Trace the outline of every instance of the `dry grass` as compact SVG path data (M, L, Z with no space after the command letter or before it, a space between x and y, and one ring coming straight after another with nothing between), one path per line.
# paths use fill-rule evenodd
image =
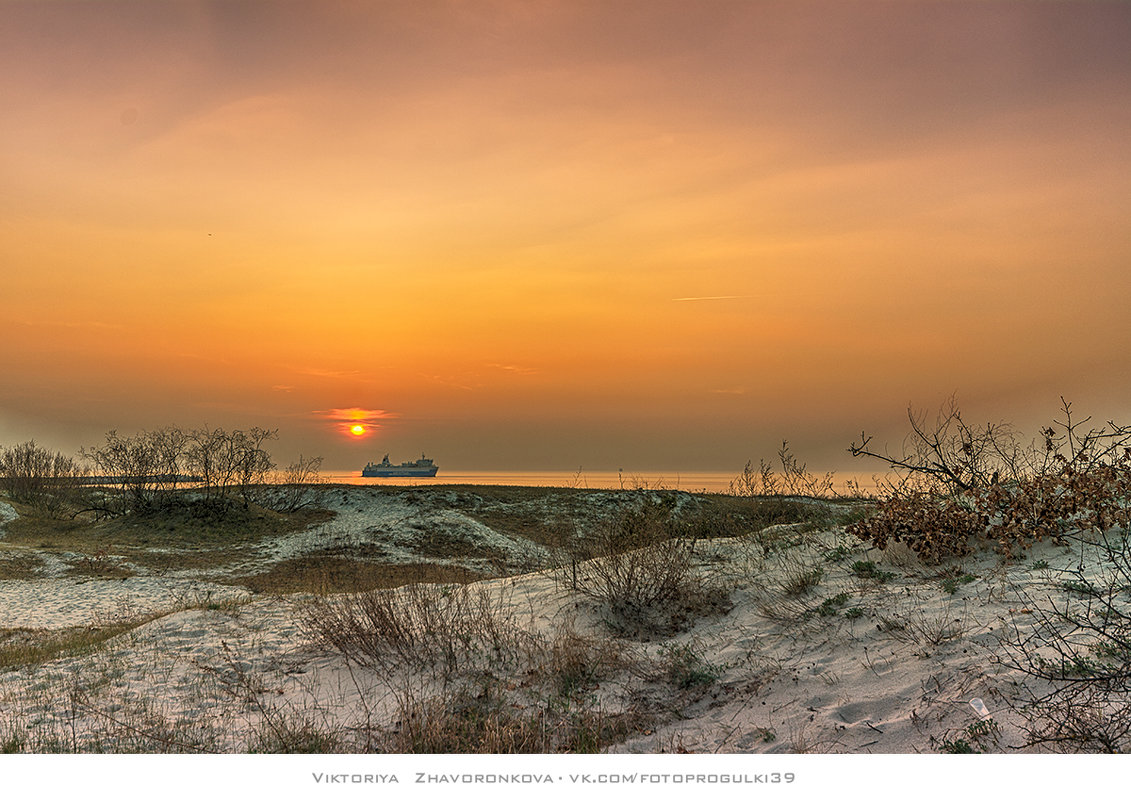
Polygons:
M896 641L915 645L921 648L937 647L948 641L960 639L970 633L970 615L966 603L949 603L941 610L931 613L926 612L915 599L910 599L891 612L878 614L880 630Z
M421 697L407 693L400 698L396 723L376 744L375 750L393 753L596 753L640 730L647 724L647 718L637 711L608 712L594 702L560 706L537 704L524 707L515 704L503 686L496 682L484 682L473 690L462 690L453 694Z
M562 620L546 634L538 633L514 613L505 589L478 586L412 585L393 591L363 593L344 598L315 600L304 609L303 627L316 646L346 656L347 662L377 671L395 700L394 722L368 724L361 747L367 751L407 753L519 753L593 752L626 738L649 718L640 707L631 704L610 710L601 700L610 678L653 673L646 657L623 641L579 633L571 619Z
M86 654L95 650L111 639L162 616L167 613L157 613L127 620L100 625L80 626L54 630L45 630L20 628L0 629L0 670L4 670L39 664L62 657Z
M510 672L502 674L489 670L464 671L443 694L432 694L407 679L396 688L397 708L394 724L378 732L372 750L406 753L595 753L641 730L653 718L637 704L607 708L600 700L604 684L611 678L628 674L644 675L654 669L645 656L619 640L584 635L568 620L559 623L547 636L527 632L511 644Z
M624 641L612 638L596 638L578 633L572 620L556 625L548 641L539 641L538 648L530 651L535 655L530 671L551 684L558 695L566 697L595 690L604 679L621 672L637 670L642 660L641 655L633 652Z
M290 754L349 753L354 750L347 732L328 723L317 715L294 710L266 718L252 734L247 746L247 753Z
M459 566L428 563L386 564L337 556L307 555L277 562L265 572L228 579L230 583L246 587L256 593L282 594L299 593L329 594L338 593L357 593L380 589L388 589L416 583L470 583L488 577Z
M499 605L499 594L479 594L466 587L432 588L378 594L403 600L386 607L399 619L382 626L384 649L369 668L354 658L340 662L355 679L356 693L339 685L340 699L312 677L309 689L296 691L288 660L276 661L251 640L223 647L216 656L190 660L173 684L157 643L147 657L126 649L75 649L54 655L74 657L55 678L26 685L41 698L29 698L26 688L19 704L0 718L0 750L11 752L153 753L236 752L303 753L594 753L650 730L690 702L688 692L714 680L716 668L695 648L669 648L660 662L648 657L643 647L612 638L585 634L568 617L541 635ZM469 618L491 617L475 630L507 629L485 648L446 626ZM441 675L430 666L450 660L450 669Z
M782 624L793 624L806 621L815 615L819 604L812 598L814 591L825 582L835 565L825 544L809 534L799 532L793 528L774 527L767 538L760 538L766 552L759 572L763 577L752 588L760 614L767 619Z
M0 580L24 580L34 578L43 569L44 561L37 554L3 549L0 553Z
M481 586L410 584L396 590L383 590L311 601L302 612L301 625L316 646L338 652L356 664L387 670L402 666L432 670L448 675L480 660L492 663L509 659L530 637L519 625L513 612L506 610L506 596Z
M71 563L67 575L106 579L121 579L136 575L135 571L128 565L118 559L108 558L104 553L97 553L92 556L85 556Z

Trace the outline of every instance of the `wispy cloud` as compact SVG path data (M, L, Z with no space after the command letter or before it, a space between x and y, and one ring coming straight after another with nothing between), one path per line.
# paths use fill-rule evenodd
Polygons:
M491 369L507 372L520 375L532 375L538 372L535 368L519 365L495 363L490 363L485 366Z
M457 388L466 391L475 391L483 388L483 383L476 375L454 376L447 376L424 373L418 373L419 376L427 380L440 384Z
M672 302L686 302L709 301L745 299L752 299L758 297L757 295L726 295L724 296L707 296L687 297L673 298Z
M332 424L338 431L344 435L356 437L366 437L374 433L381 428L380 421L397 417L395 413L385 410L356 407L316 410L309 413Z
M295 372L305 375L323 378L354 378L360 375L360 371L356 370L334 370L318 368L295 368Z

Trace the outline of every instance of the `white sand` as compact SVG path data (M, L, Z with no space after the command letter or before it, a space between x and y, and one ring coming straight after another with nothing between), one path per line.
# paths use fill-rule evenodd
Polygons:
M674 647L688 646L714 673L713 681L678 692L655 677L624 674L603 682L597 696L610 712L651 697L665 708L651 726L610 749L617 752L938 753L987 716L997 725L992 735L973 743L980 751L1027 751L1023 718L1014 710L1023 688L1043 689L1001 663L1001 638L1036 625L1040 611L1067 598L1062 585L1085 558L1093 575L1104 569L1095 553L1043 543L1023 561L1006 562L990 552L947 567L974 578L949 594L941 585L940 568L924 566L906 553L879 553L835 530L797 536L799 545L766 556L753 538L700 543L700 571L732 588L730 612L698 619L690 631L630 644L633 652L655 664ZM209 749L241 750L264 724L264 709L285 710L333 727L394 726L397 685L382 671L350 666L340 656L313 651L298 622L305 599L256 597L187 578L165 576L111 581L54 579L0 582L0 627L45 628L105 621L108 615L232 599L240 604L176 611L112 640L97 652L0 673L0 706L10 730L88 750L143 713L167 732L197 732ZM487 582L530 630L546 634L569 618L582 631L610 638L601 607L567 591L548 573L531 574ZM396 549L395 527L418 513L359 490L344 492L335 503L343 513L335 524L281 539L262 550L267 559L302 552L314 542L380 537ZM816 567L823 572L817 587L793 598L782 588L790 576ZM895 577L884 583L858 577L850 566L857 560L873 560Z
M18 515L12 506L4 502L0 501L0 535L2 535L2 527L8 522L17 518Z

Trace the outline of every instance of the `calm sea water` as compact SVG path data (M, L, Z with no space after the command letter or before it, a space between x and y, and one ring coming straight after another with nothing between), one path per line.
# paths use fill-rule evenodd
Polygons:
M730 491L732 483L738 478L738 472L660 472L594 471L524 471L498 472L482 471L442 472L434 478L362 478L360 471L323 473L322 478L334 483L381 486L493 485L595 489L674 489L692 492L724 493ZM848 480L859 480L862 489L868 490L874 487L871 477L845 473L834 475L834 491L846 493Z

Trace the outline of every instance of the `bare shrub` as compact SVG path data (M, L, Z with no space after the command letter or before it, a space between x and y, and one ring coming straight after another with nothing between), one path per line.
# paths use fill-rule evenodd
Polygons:
M897 479L886 481L881 489L888 495L907 493L953 495L997 482L1001 477L1016 478L1024 474L1030 465L1012 428L1006 423L990 424L979 427L969 425L963 418L954 396L940 407L933 425L927 423L927 414L909 408L908 415L911 431L905 439L901 453L896 456L871 449L871 437L862 433L860 445L853 442L849 449L853 456L873 458L883 462L896 473Z
M1126 702L1106 690L1095 685L1081 684L1061 688L1058 692L1033 700L1027 708L1030 713L1030 722L1026 732L1030 743L1067 753L1125 753L1131 742L1131 716L1128 712Z
M0 484L12 500L28 504L51 513L57 513L75 501L75 497L86 471L75 459L59 452L52 452L38 445L33 440L8 448L0 448Z
M1029 683L1015 706L1028 721L1029 742L1062 751L1119 753L1131 750L1131 639L1131 545L1125 533L1101 535L1096 543L1082 543L1082 563L1060 587L1066 593L1061 599L1029 604L1035 619L1030 627L1015 626L1001 637L1003 664L1037 681L1035 691Z
M1066 533L1078 530L1104 531L1131 524L1131 428L1110 422L1098 428L1086 428L1091 419L1076 420L1070 404L1062 399L1062 417L1043 430L1041 440L1023 447L1013 429L1003 423L977 428L966 425L952 398L939 414L933 429L926 426L922 416L909 412L913 432L899 457L870 450L868 436L849 450L855 455L881 459L899 476L888 484L888 496L876 506L873 515L848 527L850 532L882 549L890 542L907 542L926 562L967 555L983 542L994 544L998 551L1009 557L1048 537L1063 544Z
M274 465L263 446L265 442L277 438L277 432L253 427L248 430L200 429L188 432L186 440L186 455L189 468L199 480L199 491L205 503L223 507L230 504L234 496L247 508L254 499L257 491L265 482Z
M92 462L106 485L117 488L117 492L104 493L91 510L105 515L144 514L192 505L206 515L221 515L237 504L247 509L256 501L274 466L264 444L277 436L277 432L256 427L246 430L202 429L186 431L173 426L124 437L113 431L108 432L104 445L83 450L83 455ZM177 491L185 485L191 486L192 496Z
M316 497L316 489L322 485L321 473L322 457L307 458L300 455L297 461L288 465L279 478L281 484L276 488L270 503L271 507L280 512L291 513L314 504Z
M723 609L728 602L728 594L719 586L700 577L694 569L695 539L683 535L683 529L673 517L672 503L666 498L647 497L639 507L625 509L613 518L597 524L585 535L569 544L570 565L558 574L571 589L602 603L610 614L608 622L624 634L680 631L695 617Z
M571 620L555 627L550 639L537 650L540 656L534 669L540 676L553 682L557 694L567 698L596 688L602 680L619 671L634 666L635 660L621 640L586 636L577 631Z
M168 496L162 495L162 490L169 488L175 489L179 474L168 472L169 466L178 464L179 452L170 444L171 438L166 437L165 430L141 433L132 437L122 437L114 429L106 434L104 445L84 450L83 455L93 463L96 471L107 483L118 487L118 493L104 493L95 504L95 511L111 516L129 513L146 513L159 507Z

